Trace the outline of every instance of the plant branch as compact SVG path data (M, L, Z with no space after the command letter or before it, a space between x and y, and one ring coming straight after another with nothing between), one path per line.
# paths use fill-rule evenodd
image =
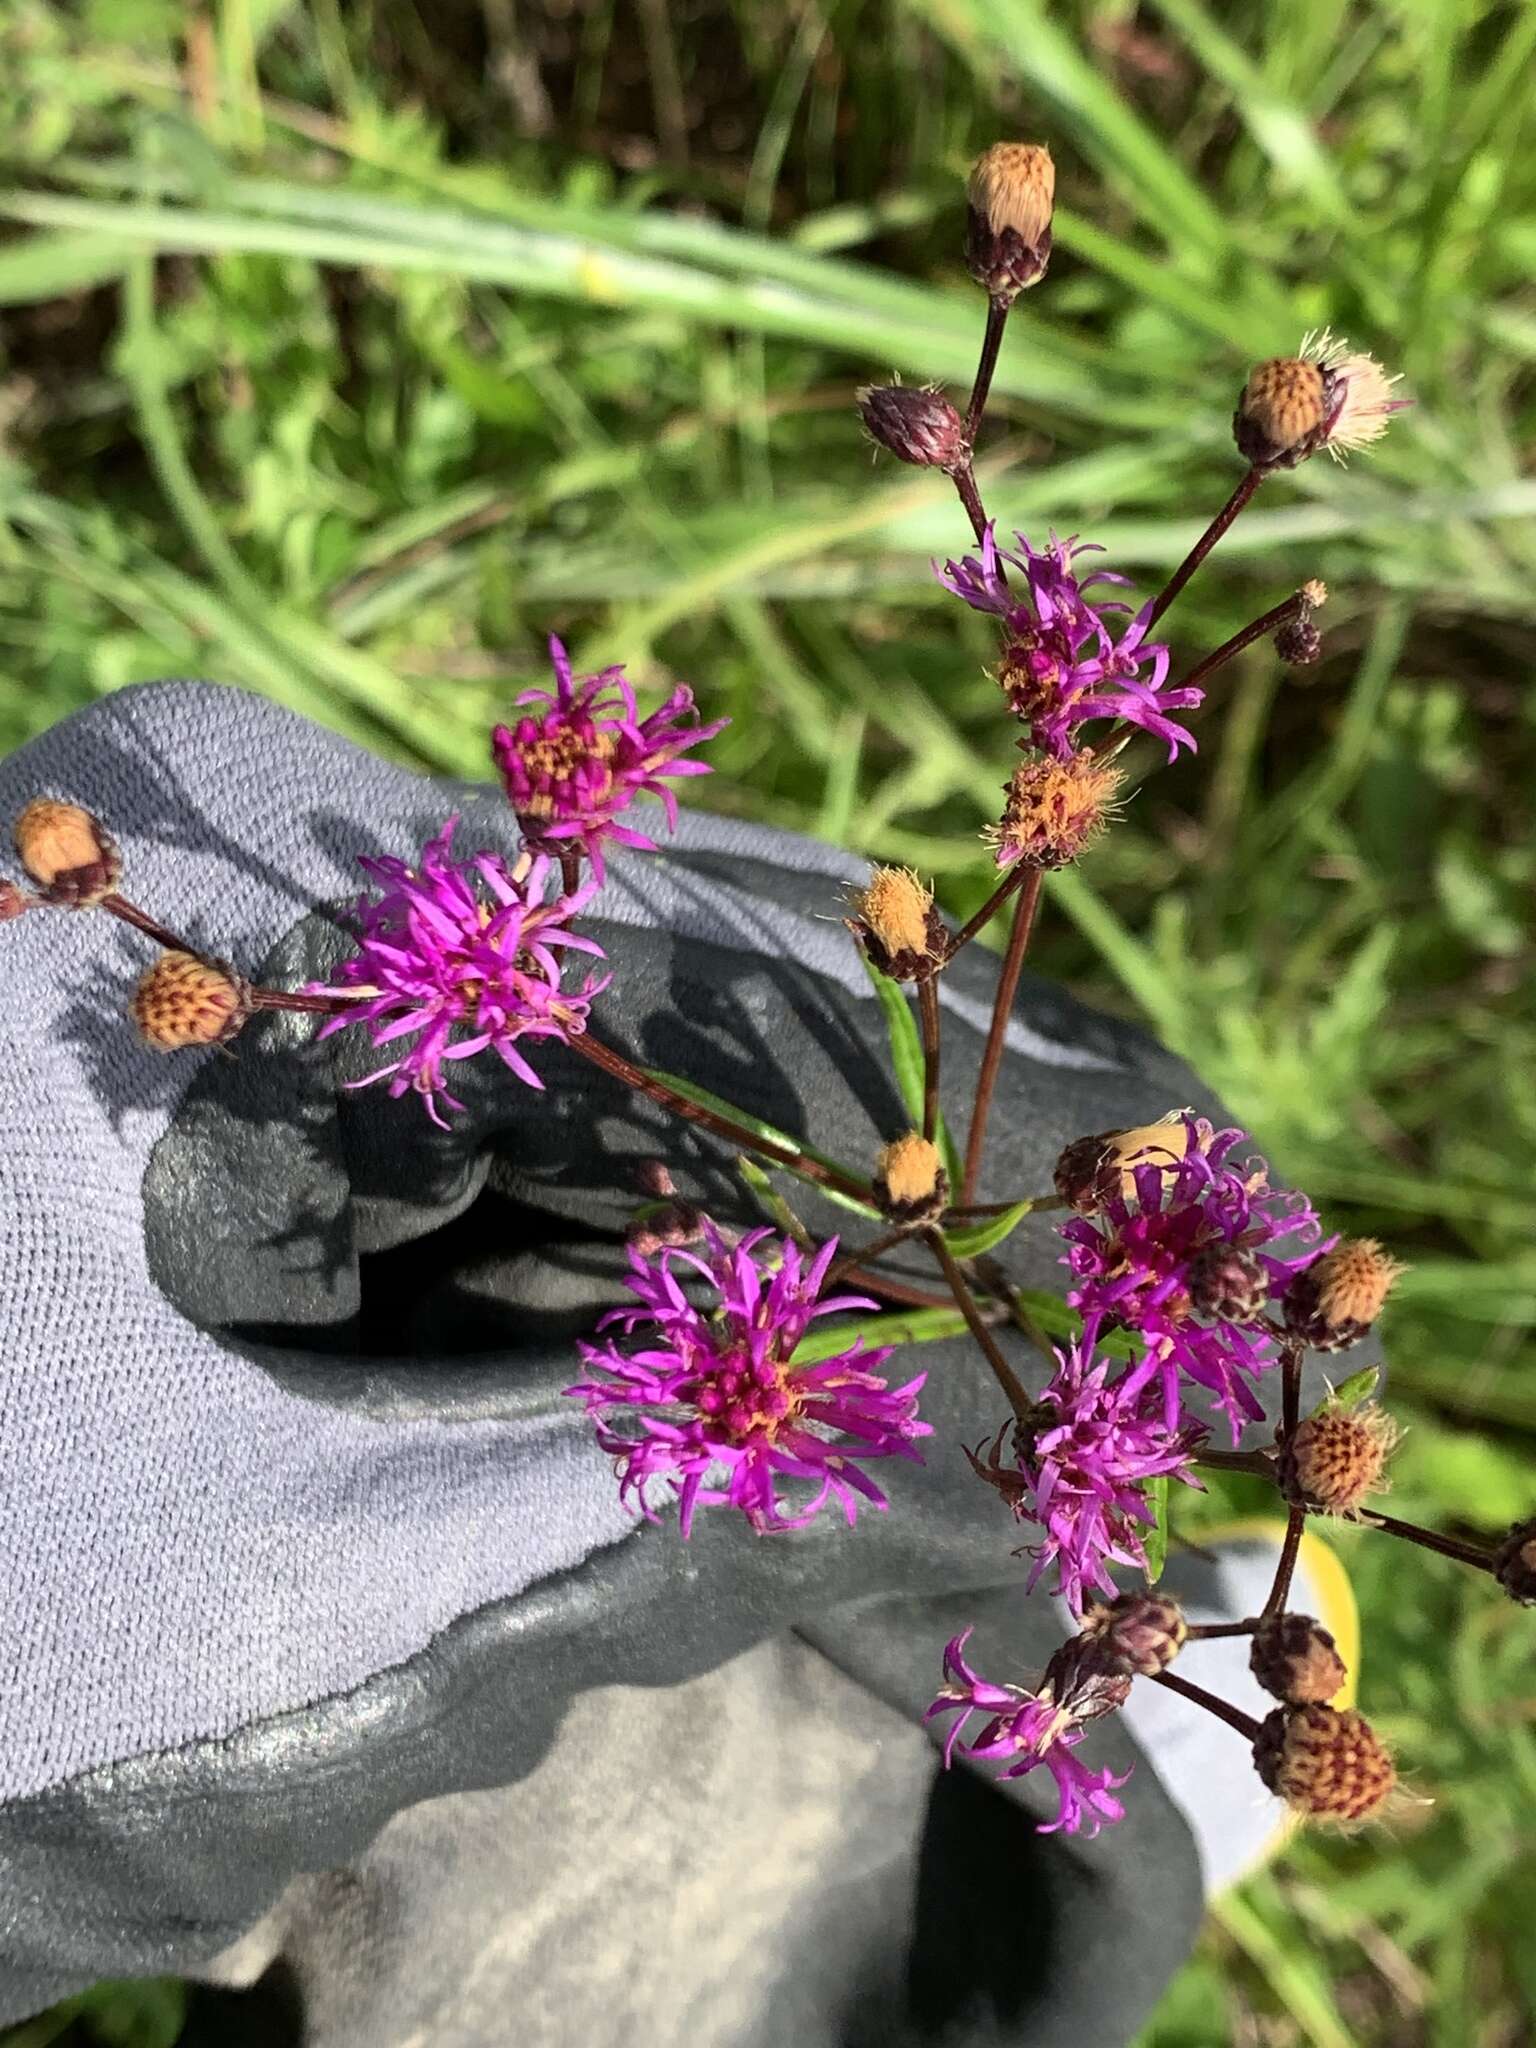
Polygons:
M99 907L132 928L149 937L164 949L187 953L199 958L204 957L200 950L172 932L119 893L113 892L101 899Z
M1299 1503L1292 1503L1289 1508L1286 1532L1273 1582L1262 1612L1265 1618L1285 1611L1305 1523L1307 1510Z
M964 508L978 543L982 543L985 537L987 520L971 464L968 459L964 465L951 471L951 478Z
M1201 1706L1251 1742L1256 1741L1261 1731L1258 1721L1202 1687L1171 1672L1165 1671L1151 1675L1154 1682Z
M1007 900L1023 882L1030 871L1023 863L1015 863L982 905L949 942L945 956L945 965L988 924Z
M1246 506L1263 480L1265 472L1257 468L1249 468L1227 501L1178 567L1152 605L1149 626L1155 625Z
M1185 1641L1208 1641L1253 1635L1259 1624L1257 1617L1221 1624L1190 1624L1186 1630Z
M967 1143L961 1201L968 1204L975 1194L983 1156L987 1124L1020 973L1035 923L1044 871L1033 867L1018 895L1010 938L998 980L991 1021L980 1072Z
M1256 619L1205 657L1176 682L1174 688L1184 688L1202 684L1214 673L1247 647L1277 630L1308 607L1308 601L1301 592L1297 592Z
M965 431L967 442L973 444L984 414L1012 299L990 296L987 318L981 350L965 417Z
M931 1143L936 1135L939 1105L940 1055L940 1016L936 980L934 976L927 976L918 983L918 996L924 1058L923 1137Z
M954 1298L1019 1422L1028 1424L1034 1404L993 1337L968 1283L939 1231L931 1228L923 1234L944 1272Z
M1492 1553L1484 1547L1417 1526L1367 1509L1362 1518L1364 1526L1380 1528L1387 1533L1454 1560L1485 1571L1491 1571L1493 1567Z

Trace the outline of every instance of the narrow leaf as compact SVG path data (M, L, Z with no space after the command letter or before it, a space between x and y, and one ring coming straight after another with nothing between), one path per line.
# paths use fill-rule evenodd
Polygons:
M1146 1576L1149 1584L1155 1584L1162 1574L1166 1560L1168 1545L1168 1517L1170 1486L1169 1474L1161 1474L1148 1481L1145 1488L1146 1501L1152 1516L1151 1525L1141 1534L1146 1561Z
M1346 1410L1352 1409L1369 1400L1375 1392L1380 1380L1380 1367L1368 1366L1346 1378L1333 1392L1329 1405Z
M945 1232L946 1240L953 1255L958 1259L979 1257L1001 1244L1034 1209L1035 1203L1028 1198L1013 1205L997 1216L984 1219L973 1226Z
M860 949L860 955L885 1015L895 1079L913 1128L920 1130L923 1118L925 1066L920 1031L913 1009L900 984L881 972ZM952 1189L958 1190L963 1181L963 1165L941 1109L936 1124L935 1140Z
M831 1327L823 1323L807 1335L793 1355L793 1364L808 1365L838 1355L855 1344L904 1345L942 1341L966 1334L968 1325L958 1309L926 1308L882 1313L861 1321L837 1319Z

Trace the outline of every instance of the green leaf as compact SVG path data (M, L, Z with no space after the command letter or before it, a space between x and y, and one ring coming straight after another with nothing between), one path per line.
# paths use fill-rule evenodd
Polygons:
M920 1130L923 1116L925 1067L920 1030L911 1004L898 983L875 967L860 947L860 956L879 1000L886 1020L894 1076L913 1127ZM958 1190L963 1183L963 1164L940 1109L934 1136L952 1189Z
M1169 1474L1161 1474L1150 1480L1145 1487L1146 1501L1152 1516L1151 1525L1143 1533L1142 1540L1146 1561L1146 1576L1149 1584L1155 1584L1162 1574L1166 1560L1168 1545L1168 1516L1170 1481Z
M942 1341L965 1334L968 1327L959 1309L924 1308L881 1313L863 1320L837 1320L830 1326L824 1323L809 1333L793 1354L793 1364L809 1365L839 1354L855 1344L903 1345Z
M1370 1366L1361 1369L1348 1377L1333 1391L1329 1405L1346 1410L1355 1408L1371 1398L1375 1392L1380 1380L1380 1367Z
M805 1227L780 1191L774 1186L770 1173L756 1160L746 1155L739 1155L736 1162L737 1170L765 1215L781 1230L798 1242L807 1238Z
M946 1240L953 1255L958 1259L976 1258L983 1255L1002 1243L1035 1208L1034 1200L1026 1199L1013 1205L995 1217L987 1218L972 1226L945 1232Z
M854 1169L819 1151L788 1133L685 1078L660 1068L645 1068L645 1072L684 1098L735 1122L747 1130L771 1143L855 1180L860 1178ZM828 1200L862 1215L879 1220L879 1212L874 1206L815 1182ZM787 1161L782 1163L782 1171L796 1172L796 1168ZM811 1180L810 1174L800 1176Z

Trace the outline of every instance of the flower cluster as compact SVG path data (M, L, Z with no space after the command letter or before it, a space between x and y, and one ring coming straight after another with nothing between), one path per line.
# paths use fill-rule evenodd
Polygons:
M444 1124L440 1106L463 1108L447 1087L444 1066L492 1049L520 1081L539 1089L543 1084L520 1050L519 1041L546 1038L568 1039L584 1030L588 1006L607 978L591 975L579 989L562 990L560 954L573 950L601 956L600 946L571 929L571 921L590 899L592 885L545 903L551 863L541 855L525 854L512 866L488 851L457 860L451 851L456 818L426 843L415 865L391 856L361 858L359 864L381 885L378 896L360 898L350 917L358 946L330 984L311 985L313 995L357 998L323 1024L322 1038L350 1026L363 1026L375 1046L396 1055L353 1087L388 1080L390 1094L419 1093L435 1123Z
M1060 1229L1075 1283L1067 1299L1087 1318L1136 1332L1144 1339L1144 1355L1122 1385L1126 1400L1156 1382L1167 1428L1178 1425L1186 1382L1207 1389L1229 1422L1235 1444L1243 1424L1265 1412L1250 1382L1277 1360L1275 1338L1259 1324L1265 1311L1324 1250L1319 1221L1303 1194L1272 1190L1262 1159L1233 1159L1250 1141L1240 1129L1216 1130L1205 1120L1186 1114L1163 1128L1158 1154L1127 1166L1103 1187L1097 1215L1077 1215Z
M1082 1614L1088 1591L1117 1592L1107 1568L1112 1562L1145 1570L1147 1561L1140 1532L1151 1522L1146 1483L1165 1474L1197 1486L1190 1461L1205 1431L1188 1420L1169 1423L1139 1370L1128 1366L1114 1376L1111 1362L1098 1354L1099 1320L1090 1316L1078 1340L1056 1353L1057 1369L1039 1398L1028 1426L1015 1427L1012 1460L1003 1462L1001 1434L986 1459L967 1451L974 1470L1002 1493L1019 1521L1039 1523L1045 1535L1032 1549L1031 1590L1051 1563L1058 1567L1057 1588L1075 1613Z
M579 1347L588 1376L566 1390L595 1420L599 1444L619 1462L622 1497L655 1520L648 1489L660 1478L677 1489L681 1534L689 1535L697 1505L721 1504L740 1509L760 1532L802 1527L833 1499L852 1525L861 1499L883 1510L887 1500L861 1464L895 1455L922 1463L914 1442L932 1432L915 1409L924 1374L892 1390L878 1373L892 1347L867 1347L855 1338L829 1356L797 1363L797 1350L814 1320L838 1312L875 1306L865 1296L820 1294L837 1249L832 1239L806 1265L795 1242L759 1228L733 1244L705 1217L702 1253L668 1247L652 1260L632 1247L628 1284L639 1305L613 1310L600 1324L643 1339L639 1348L623 1351L613 1340ZM810 1489L792 1509L779 1496L785 1481ZM708 1305L699 1307L684 1293L683 1280L703 1282Z
M709 774L709 763L681 757L722 730L727 721L699 724L691 690L680 685L657 711L641 719L632 687L618 665L576 680L563 644L552 636L549 648L556 676L555 690L528 689L515 700L526 712L514 725L494 728L492 752L528 847L549 854L582 850L600 883L604 877L604 847L609 843L655 851L656 840L620 819L643 791L661 798L670 830L677 826L677 801L668 779Z
M948 1642L943 1655L944 1684L924 1718L955 1713L943 1744L946 1768L956 1753L974 1760L1007 1760L1000 1776L1018 1779L1043 1764L1055 1781L1060 1801L1055 1819L1041 1823L1038 1832L1097 1833L1101 1824L1123 1819L1124 1807L1113 1795L1131 1775L1087 1768L1073 1753L1085 1736L1087 1722L1121 1705L1130 1687L1127 1680L1106 1675L1094 1660L1073 1656L1074 1644L1053 1660L1037 1692L985 1680L970 1667L964 1654L970 1628ZM988 1717L974 1738L967 1739L964 1730L976 1713Z

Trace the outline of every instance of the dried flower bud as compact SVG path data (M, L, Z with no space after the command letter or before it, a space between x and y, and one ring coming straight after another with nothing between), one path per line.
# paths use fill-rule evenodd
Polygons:
M14 841L18 857L43 900L57 907L90 908L114 891L121 876L122 862L117 846L100 821L82 807L40 797L27 805L14 825Z
M1006 805L1000 824L986 829L982 836L994 848L998 867L1005 868L1017 863L1053 870L1073 862L1102 829L1122 777L1117 769L1098 764L1091 749L1084 749L1062 762L1048 756L1031 756L1017 767L1006 790Z
M1273 359L1255 366L1243 390L1232 425L1239 452L1253 465L1262 469L1293 468L1324 445L1339 460L1383 435L1392 414L1408 403L1389 396L1397 377L1388 378L1377 362L1324 330L1306 336L1297 357Z
M934 906L932 894L911 870L879 866L872 869L869 884L853 896L847 926L877 969L900 982L927 980L945 964L949 937Z
M1509 1596L1521 1605L1536 1605L1536 1518L1528 1518L1513 1525L1494 1553L1493 1572L1498 1583Z
M1345 1240L1294 1278L1284 1299L1285 1326L1311 1348L1329 1353L1347 1349L1367 1335L1379 1316L1393 1286L1406 1268L1373 1239Z
M1362 1503L1372 1494L1386 1489L1385 1465L1400 1436L1396 1424L1379 1406L1371 1402L1350 1411L1326 1401L1315 1414L1302 1419L1284 1453L1286 1481L1310 1506L1347 1518L1357 1518Z
M9 921L38 906L38 899L8 880L0 879L0 924Z
M970 458L970 448L960 414L942 391L929 387L915 388L893 385L868 387L857 394L860 413L871 439L903 462L953 472L966 466Z
M1131 1690L1131 1677L1116 1667L1102 1641L1086 1632L1066 1640L1050 1658L1042 1678L1040 1694L1070 1709L1074 1722L1082 1723L1097 1719L1123 1706Z
M1055 170L1049 151L1042 145L1000 142L985 151L972 167L967 186L968 205L967 259L972 276L995 299L1009 301L1044 276L1051 252Z
M626 1229L626 1242L644 1258L654 1258L662 1249L682 1247L701 1240L704 1234L701 1212L690 1203L674 1201L633 1220Z
M1332 1700L1346 1683L1347 1672L1332 1635L1311 1618L1295 1612L1263 1617L1255 1631L1250 1652L1250 1669L1259 1686L1290 1705L1324 1704Z
M1291 666L1304 666L1313 664L1319 659L1322 649L1322 634L1308 615L1299 615L1279 626L1274 636L1275 649L1281 660Z
M1084 1617L1083 1632L1097 1640L1114 1669L1127 1676L1152 1677L1172 1664L1187 1638L1187 1623L1178 1602L1164 1595L1131 1593L1121 1594L1116 1600L1090 1609Z
M872 1183L874 1197L883 1214L891 1221L904 1224L935 1222L945 1209L949 1195L948 1177L935 1144L912 1130L885 1147L878 1155Z
M1058 1197L1079 1214L1092 1215L1117 1196L1130 1200L1136 1200L1135 1171L1151 1164L1171 1171L1184 1158L1189 1142L1189 1130L1178 1114L1163 1121L1127 1130L1102 1133L1075 1140L1062 1151L1053 1174Z
M1196 1254L1188 1268L1188 1283L1191 1300L1196 1311L1212 1318L1241 1325L1254 1322L1266 1309L1269 1297L1269 1273L1259 1256L1248 1246L1216 1242Z
M163 1052L228 1043L244 1025L252 1012L251 988L231 967L177 951L166 951L140 978L128 1008L145 1044Z
M1355 1824L1379 1812L1396 1782L1395 1764L1368 1722L1355 1710L1338 1710L1320 1703L1278 1707L1265 1719L1254 1745L1254 1764L1264 1785L1306 1816Z
M633 1173L634 1184L641 1193L655 1200L670 1200L676 1193L676 1186L670 1170L665 1161L655 1156L637 1160Z

